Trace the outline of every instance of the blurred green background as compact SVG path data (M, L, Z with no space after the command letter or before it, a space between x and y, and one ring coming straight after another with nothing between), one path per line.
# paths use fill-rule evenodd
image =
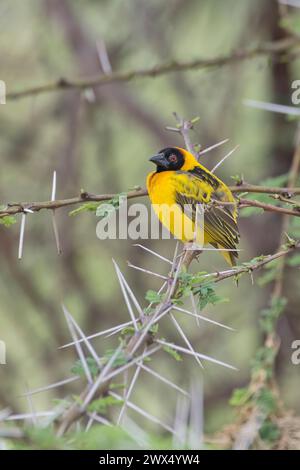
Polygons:
M299 60L278 61L261 57L223 67L207 70L197 70L105 86L88 93L70 90L12 101L0 107L0 156L1 160L0 199L2 203L50 199L53 169L57 171L57 198L77 196L80 189L99 194L125 191L137 185L144 187L147 173L153 169L147 159L162 147L182 144L180 137L165 130L165 126L174 125L173 111L186 118L201 117L190 137L204 148L226 138L231 139L227 144L203 156L202 163L210 168L236 144L241 146L216 173L229 184L233 184L232 175L243 174L247 182L258 183L268 177L287 173L293 153L296 123L281 115L245 107L243 99L253 99L291 105L291 82L300 76ZM297 22L297 11L289 11L290 19L283 14L275 0L172 0L164 2L157 0L2 0L0 7L0 44L1 58L0 79L5 81L9 91L66 77L71 78L97 75L102 71L97 48L104 41L114 71L144 68L174 59L186 61L197 57L210 58L286 37L284 25ZM114 257L143 306L145 291L159 288L159 281L128 268L126 261L165 274L168 266L134 246L132 241L99 241L96 236L96 217L86 213L70 218L68 208L56 212L63 253L57 256L50 214L46 211L27 217L23 260L17 260L19 222L8 229L1 225L0 339L7 344L7 366L0 366L0 409L8 406L16 412L28 410L27 400L20 396L28 388L35 388L72 376L70 370L77 357L74 349L58 350L70 338L61 307L62 301L88 335L129 319L112 263ZM204 389L205 430L211 432L231 421L234 413L227 403L233 389L247 384L253 355L261 340L258 328L258 312L267 302L269 289L252 285L249 277L244 275L237 288L231 279L218 285L218 293L230 299L227 303L206 308L205 314L236 329L231 332L203 323L197 328L194 321L182 317L181 321L197 351L226 361L238 367L237 373L208 363L202 373L193 358L186 358L182 364L165 355L153 361L153 368L183 386L188 387L191 377L202 374ZM290 300L286 312L278 325L282 343L277 362L277 375L286 405L300 412L298 387L299 369L290 363L291 343L300 336L299 319L299 277L286 271L285 294ZM246 261L257 255L271 253L278 247L280 233L280 218L271 213L241 219L241 260ZM174 414L176 399L165 386L141 372L132 400L154 414L167 419ZM36 411L50 409L55 399L78 393L83 385L77 383L33 397ZM208 271L225 268L223 259L208 251L192 269ZM166 256L172 257L174 241L149 241L145 244ZM170 341L178 341L178 334L166 319L162 325L162 334ZM118 344L115 338L94 340L99 353ZM134 419L141 420L132 412Z

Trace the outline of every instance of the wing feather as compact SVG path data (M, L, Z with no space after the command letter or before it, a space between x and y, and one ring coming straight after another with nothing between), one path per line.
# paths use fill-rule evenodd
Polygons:
M174 177L175 193L176 204L179 204L187 216L195 222L196 218L196 207L200 204L204 210L204 230L209 237L211 244L222 247L229 250L235 250L239 240L239 232L236 220L236 206L231 193L227 194L224 190L225 185L217 178L213 174L205 172L201 167L201 171L197 171L196 174L192 172L178 172L178 178ZM221 207L212 204L213 201L226 202L232 202L232 204ZM232 251L233 256L237 256L237 252Z

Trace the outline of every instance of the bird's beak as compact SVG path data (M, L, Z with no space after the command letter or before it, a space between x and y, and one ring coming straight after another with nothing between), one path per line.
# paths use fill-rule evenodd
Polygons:
M168 163L165 158L164 154L160 153L160 154L155 155L150 158L149 160L158 166L165 168L169 167L168 166Z

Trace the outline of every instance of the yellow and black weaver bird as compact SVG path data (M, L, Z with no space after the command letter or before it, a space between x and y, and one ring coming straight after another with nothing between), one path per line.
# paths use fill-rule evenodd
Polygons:
M239 239L239 232L237 224L237 207L233 196L229 188L217 177L197 161L191 153L184 149L177 147L169 147L161 150L158 154L151 157L150 161L157 165L157 171L149 174L147 178L147 187L150 199L156 214L163 225L177 238L184 242L202 241L224 251L219 251L231 266L236 264L235 260L238 256L236 249ZM204 218L202 228L199 229L196 212L200 204L203 209ZM172 207L173 214L171 218L164 210L160 210L162 206ZM224 206L214 204L214 202L225 202Z

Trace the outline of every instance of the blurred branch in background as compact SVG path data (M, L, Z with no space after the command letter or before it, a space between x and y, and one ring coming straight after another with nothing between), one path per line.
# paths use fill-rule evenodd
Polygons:
M273 284L268 306L260 314L260 327L263 334L263 344L256 354L256 363L252 371L251 380L248 387L248 396L245 401L240 412L243 420L247 417L246 422L242 422L240 429L237 431L234 446L235 449L243 450L251 448L257 440L259 435L267 437L270 440L281 437L282 431L278 426L278 418L282 418L286 413L282 403L275 375L275 366L281 340L277 331L279 318L284 311L287 301L283 296L284 271L286 264L286 257L281 257L278 261L273 273ZM295 149L290 168L288 179L288 185L293 186L296 182L298 177L300 165L300 124L298 124L295 139ZM284 215L282 219L281 228L279 239L279 248L285 242L289 228L290 223L290 219L288 215Z
M158 65L148 69L134 70L126 72L115 72L90 78L78 79L70 79L62 78L50 83L18 91L8 92L6 96L7 100L12 100L35 95L62 90L67 89L77 89L82 90L94 87L98 87L117 82L127 82L137 78L154 77L172 72L176 72L209 68L218 67L262 56L281 56L290 52L296 47L300 46L300 38L295 38L290 38L263 44L257 47L243 51L238 51L226 56L209 59L197 59L187 62L179 62L173 61Z

